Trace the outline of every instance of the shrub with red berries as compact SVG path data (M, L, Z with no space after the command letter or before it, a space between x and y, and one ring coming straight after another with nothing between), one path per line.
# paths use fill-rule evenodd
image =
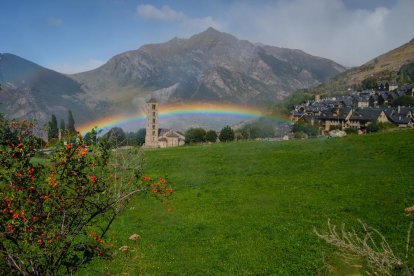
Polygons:
M167 180L163 178L152 179L140 175L141 169L129 168L120 165L118 158L113 158L104 145L100 144L87 145L80 136L70 143L57 145L50 159L42 162L35 158L38 139L33 136L33 125L26 121L7 120L0 114L0 249L5 262L13 273L28 275L71 274L83 265L98 257L109 257L113 244L105 239L105 235L114 219L123 209L132 195L150 193L160 199L166 199L171 195L172 189Z

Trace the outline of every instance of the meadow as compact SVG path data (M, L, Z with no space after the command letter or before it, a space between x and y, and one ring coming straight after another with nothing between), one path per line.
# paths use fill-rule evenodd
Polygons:
M313 275L319 273L357 273L363 271L358 260L353 264L342 263L335 255L335 249L318 238L313 231L326 232L328 218L333 224L359 228L358 218L384 234L397 255L404 258L407 230L412 217L405 215L403 209L414 204L414 159L412 154L414 149L414 130L406 130L332 139L324 138L275 142L253 141L189 146L145 151L145 174L154 177L168 177L176 190L168 207L150 197L136 197L125 211L114 223L110 234L116 241L117 247L128 244L129 250L125 252L116 251L113 260L98 260L80 271L78 275L129 273L133 275L141 274L162 275L170 274L187 275L202 275L217 274L226 275L263 274L286 275ZM131 241L127 238L136 233L142 238L138 241Z

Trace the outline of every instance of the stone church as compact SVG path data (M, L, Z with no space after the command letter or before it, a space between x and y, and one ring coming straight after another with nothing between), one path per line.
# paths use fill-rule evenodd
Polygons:
M185 138L183 134L177 131L170 129L165 129L159 128L158 119L158 111L159 103L152 97L146 104L146 126L145 147L150 148L155 148L160 147L160 148L181 146L185 144Z

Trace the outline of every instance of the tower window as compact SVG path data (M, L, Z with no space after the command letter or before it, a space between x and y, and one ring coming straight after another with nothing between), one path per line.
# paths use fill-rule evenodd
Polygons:
M155 130L155 125L152 125L152 129Z
M154 125L156 121L154 117L153 120Z
M154 132L153 130L152 135L155 136L155 131Z
M156 115L156 113L154 111L153 114L154 118Z
M154 110L156 109L156 105L154 103L152 106L153 111Z

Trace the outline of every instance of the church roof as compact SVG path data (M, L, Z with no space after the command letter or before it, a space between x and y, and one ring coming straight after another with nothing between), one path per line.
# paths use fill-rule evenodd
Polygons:
M173 131L169 131L166 135L166 137L180 137Z
M170 131L170 129L160 128L158 130L158 136L162 136L168 132Z
M153 98L149 98L151 99L146 102L148 103L157 103L157 100L156 99L152 97Z

